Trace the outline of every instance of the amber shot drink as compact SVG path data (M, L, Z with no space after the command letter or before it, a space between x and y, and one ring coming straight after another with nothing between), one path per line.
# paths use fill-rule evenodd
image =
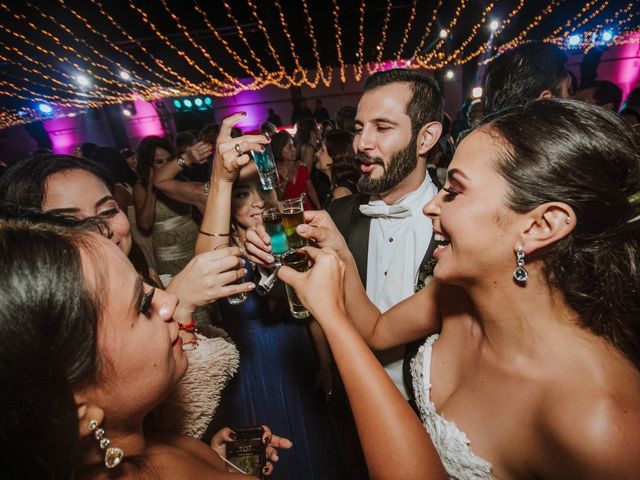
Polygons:
M281 256L282 264L290 267L299 272L304 272L308 270L308 262L309 258L307 254L304 250L290 250ZM305 319L309 317L309 312L299 299L294 289L290 285L286 284L286 289L290 310L293 317L297 319Z
M279 207L282 218L281 222L285 233L289 248L300 248L308 244L307 240L299 236L296 231L297 226L305 223L304 220L304 212L303 203L304 197L300 197L295 199L286 200L279 202Z

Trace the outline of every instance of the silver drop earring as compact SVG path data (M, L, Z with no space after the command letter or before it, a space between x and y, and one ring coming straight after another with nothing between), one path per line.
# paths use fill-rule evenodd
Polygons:
M515 280L520 283L523 283L527 281L529 277L528 271L524 268L525 262L525 255L521 246L516 253L516 260L517 266L513 274Z
M96 439L99 443L100 448L105 451L104 463L107 468L111 469L117 467L121 462L124 456L123 449L116 447L109 447L110 441L105 435L104 429L98 427L98 421L94 419L90 419L88 424L89 431L93 433Z

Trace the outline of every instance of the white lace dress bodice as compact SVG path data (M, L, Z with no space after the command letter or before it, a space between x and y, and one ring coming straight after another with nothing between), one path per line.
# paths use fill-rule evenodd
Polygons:
M444 466L450 478L458 480L480 480L495 479L491 472L491 464L473 453L470 447L470 442L464 432L460 431L455 424L437 413L434 403L429 399L429 392L431 387L430 374L432 347L439 335L435 334L427 338L427 339L411 362L411 370L413 386L417 404L422 422L429 434Z

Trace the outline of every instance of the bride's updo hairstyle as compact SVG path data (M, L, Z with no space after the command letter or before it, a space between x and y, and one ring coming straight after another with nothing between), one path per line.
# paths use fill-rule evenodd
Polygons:
M496 164L497 171L511 185L506 200L508 206L516 212L527 212L547 202L562 202L574 209L577 227L568 236L532 256L543 259L548 281L563 293L567 302L580 316L583 326L606 338L625 354L640 369L640 276L638 270L640 259L640 220L633 221L639 213L640 171L639 147L629 126L615 114L600 107L572 100L546 99L534 101L526 105L498 113L483 120L479 128L493 136L502 149Z

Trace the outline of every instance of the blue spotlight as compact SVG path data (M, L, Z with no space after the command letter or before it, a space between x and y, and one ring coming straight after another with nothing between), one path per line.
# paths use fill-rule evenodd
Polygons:
M192 107L192 103L191 100L187 99L186 98L183 102L183 103L186 108L190 108Z
M204 102L207 106L210 106L212 103L212 99L209 97L205 97Z
M574 34L570 36L568 40L568 44L571 46L576 46L580 44L582 39L581 35L577 34Z
M200 98L195 98L194 102L197 107L201 107L203 104L203 100Z
M39 103L37 107L39 111L43 114L48 114L52 113L53 109L51 106L45 103Z
M603 30L601 37L604 42L608 42L612 40L614 36L614 34L613 32L609 30L605 30L604 32Z
M176 109L180 109L182 108L182 104L179 99L175 99L174 101L173 99L173 104Z

